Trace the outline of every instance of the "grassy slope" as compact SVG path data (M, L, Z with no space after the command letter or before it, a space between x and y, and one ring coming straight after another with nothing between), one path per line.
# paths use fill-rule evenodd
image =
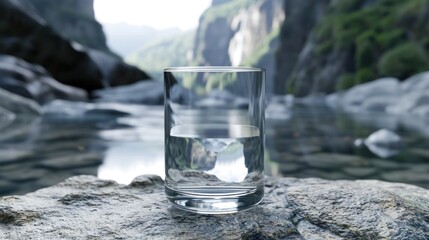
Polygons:
M126 62L137 66L146 71L155 79L162 79L162 74L163 68L170 66L185 66L189 65L189 56L193 46L194 35L194 31L188 31L180 34L176 34L156 40L126 57Z

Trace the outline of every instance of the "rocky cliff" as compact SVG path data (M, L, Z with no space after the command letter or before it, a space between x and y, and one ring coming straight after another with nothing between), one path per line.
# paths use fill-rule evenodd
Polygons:
M146 74L135 67L130 66L124 63L120 59L102 51L92 49L67 39L56 31L44 18L39 15L29 1L18 1L6 0L0 2L0 54L11 55L24 60L29 63L39 65L45 68L50 75L56 80L64 84L73 86L90 91L108 86L113 86L127 84L149 78Z
M283 24L282 23L280 38L280 44L276 56L277 65L276 66L274 82L275 88L275 93L280 94L284 94L286 91L286 80L290 75L296 64L301 54L306 52L311 45L306 43L307 42L314 27L320 22L324 15L331 0L308 1L296 0L286 0L284 5L285 13L287 17Z
M46 20L49 25L58 33L63 37L67 39L70 39L88 47L104 51L108 51L105 34L104 33L101 24L96 21L95 18L93 6L93 0L64 0L60 1L44 0L32 0L28 1L33 5L36 13Z
M242 0L228 1L230 2L218 1L214 1L212 6L201 16L200 21L195 40L194 57L197 65L230 65L237 66L242 65L263 67L267 69L269 81L267 85L268 92L272 87L270 74L274 71L274 54L276 47L276 41L280 26L284 19L283 0L260 0L256 1Z
M348 88L354 85L373 80L380 77L389 76L404 79L416 73L429 69L429 24L429 0L398 1L384 0L377 1L367 0L319 1L315 4L297 0L287 0L286 9L287 18L282 27L280 48L277 57L276 88L282 94L286 91L301 96L316 93L327 93Z

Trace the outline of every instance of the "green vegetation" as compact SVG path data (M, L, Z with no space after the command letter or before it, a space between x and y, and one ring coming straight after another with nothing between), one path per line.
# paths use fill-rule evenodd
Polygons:
M355 85L355 79L354 75L350 74L346 74L342 76L341 76L337 82L336 85L336 89L342 90L340 89L346 89L350 88Z
M194 31L189 31L181 34L176 34L156 40L153 42L146 45L141 49L133 53L126 57L126 62L135 65L149 73L153 79L162 79L162 72L164 67L171 66L185 66L189 65L193 44L194 36Z
M347 52L352 53L352 65L348 66L347 73L337 80L337 89L345 89L357 84L373 80L383 76L393 76L403 79L418 72L429 69L428 61L429 57L429 0L409 0L405 1L391 0L379 0L369 6L366 1L358 0L343 0L332 6L322 21L316 28L316 53L322 58L327 56L334 52Z
M399 78L405 78L417 72L420 72L429 69L429 56L422 47L417 44L413 43L405 43L386 52L380 59L378 68L380 73L383 75L390 75Z
M210 22L217 18L227 18L233 16L241 10L247 7L255 1L249 0L235 0L229 2L214 6L213 6L209 8L203 13L201 21L205 21Z

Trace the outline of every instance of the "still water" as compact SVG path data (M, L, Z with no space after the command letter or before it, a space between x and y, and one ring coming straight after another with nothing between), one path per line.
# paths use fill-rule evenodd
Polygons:
M127 184L135 177L142 174L156 174L165 177L164 168L164 156L163 107L122 104L106 104L99 106L61 102L45 107L43 116L36 118L21 117L8 124L0 124L0 195L22 194L55 184L69 177L82 174L89 174ZM388 181L409 183L429 188L429 132L428 123L423 120L372 113L351 114L336 112L324 106L288 106L284 103L267 108L266 133L265 174L273 176L298 177L316 177L328 179L378 179ZM383 158L367 146L355 144L357 139L364 140L379 129L389 129L400 137L402 144L393 146L380 144L384 151L393 151L392 157Z

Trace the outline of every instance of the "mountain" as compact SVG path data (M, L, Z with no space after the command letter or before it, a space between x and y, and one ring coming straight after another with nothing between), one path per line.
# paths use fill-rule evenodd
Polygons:
M101 24L95 20L93 5L93 0L63 0L59 1L45 0L31 0L25 1L19 0L26 5L29 11L33 11L42 18L58 33L63 37L77 42L88 47L108 52L109 51L106 43L106 39Z
M170 66L186 66L191 65L192 50L194 42L195 34L195 30L191 30L183 32L177 33L162 37L146 44L145 46L126 57L126 62L132 64L141 68L148 72L151 77L155 79L163 79L162 73L164 68Z
M83 45L76 42L85 43L87 37L91 38L92 35L87 36L79 41L79 36L85 35L86 28L82 29L81 18L92 19L95 25L100 26L92 16L92 0L78 1L47 1L45 7L51 11L61 12L64 6L71 12L80 13L76 15L50 15L46 19L38 13L37 6L46 1L39 0L26 1L22 0L2 0L0 4L0 54L15 56L17 60L22 59L28 63L43 67L56 80L64 84L84 89L90 92L104 87L122 85L136 82L148 78L144 72L132 66L125 64L122 60L112 54L104 47L105 42L101 41L99 45L87 39L89 45ZM104 35L102 31L92 34L97 35L102 39ZM63 30L55 28L68 25ZM90 48L91 44L95 44L96 49ZM66 3L79 3L83 3L67 5ZM36 2L34 6L31 1ZM63 24L56 21L65 22Z
M195 40L194 53L193 59L196 65L213 65L251 66L264 67L267 71L267 92L273 92L273 74L275 67L274 55L278 44L278 36L280 28L284 18L283 0L234 0L232 1L214 1L211 7L206 10L200 18Z
M323 0L311 2L298 0L287 0L285 10L287 17L281 29L280 46L277 55L276 88L280 93L289 92L299 96L303 96L314 93L327 93L348 88L352 86L386 76L390 76L404 79L416 73L429 69L429 0L410 0L406 1L386 0Z
M104 31L107 36L107 41L110 48L115 52L124 57L138 50L143 47L147 44L156 39L178 33L181 31L177 28L172 28L163 30L159 30L148 26L137 26L124 23L120 23L110 24L108 23L103 25Z

